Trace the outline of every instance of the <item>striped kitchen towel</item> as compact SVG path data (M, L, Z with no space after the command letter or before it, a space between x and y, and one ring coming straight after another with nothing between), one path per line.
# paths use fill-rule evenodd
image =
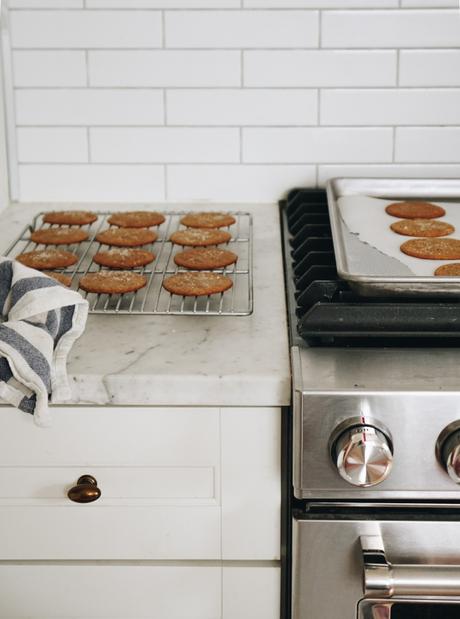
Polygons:
M67 356L74 342L83 333L88 313L88 303L78 293L63 286L50 277L10 259L0 257L0 398L25 412L33 414L37 425L49 425L50 417L48 405L49 398L61 402L71 398L66 369Z

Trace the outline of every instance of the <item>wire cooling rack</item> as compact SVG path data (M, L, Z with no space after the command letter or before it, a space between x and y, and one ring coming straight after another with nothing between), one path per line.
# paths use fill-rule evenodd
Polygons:
M171 294L163 288L165 278L176 273L188 270L175 265L174 255L185 248L169 242L170 235L178 229L186 229L179 221L188 211L181 212L164 212L165 222L155 229L158 235L156 242L141 247L154 253L156 257L153 263L142 268L131 269L147 277L147 285L137 292L118 295L111 295L80 292L89 301L90 313L99 314L210 315L242 316L251 314L253 310L252 253L252 217L248 212L230 212L237 221L227 229L233 235L225 247L238 255L237 263L212 272L220 273L230 278L233 283L233 287L224 292L207 296L187 297ZM75 253L78 257L78 262L70 267L55 270L71 277L73 289L78 290L79 279L86 274L105 269L93 262L93 257L98 251L108 248L95 240L95 236L101 231L111 226L106 222L111 213L98 213L98 220L90 225L80 227L88 232L89 236L88 240L81 243L69 245L60 245L59 248ZM30 235L34 230L57 227L43 222L43 212L34 218L31 225L27 226L7 250L6 255L13 258L22 253L45 248L30 241Z

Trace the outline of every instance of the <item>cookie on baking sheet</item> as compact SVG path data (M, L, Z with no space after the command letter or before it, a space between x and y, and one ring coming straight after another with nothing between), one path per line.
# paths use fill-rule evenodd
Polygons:
M232 264L238 260L238 256L230 251L211 247L209 248L200 248L183 251L175 255L174 260L177 265L187 268L197 270L210 270L223 268Z
M180 230L173 233L170 238L171 242L182 246L203 247L213 245L217 245L228 242L231 238L231 234L225 231L218 230L196 229L189 229L187 230Z
M219 274L207 272L181 272L165 279L163 283L164 288L171 293L182 296L207 296L212 294L224 292L232 287L233 283L231 279L225 276Z
M387 206L385 210L389 215L400 218L409 219L417 219L421 218L426 219L431 219L441 217L446 214L445 210L441 207L428 202L420 201L404 201L393 203Z
M38 270L42 270L68 267L74 264L78 261L78 257L74 254L63 250L51 249L47 249L43 250L33 251L18 255L15 259L24 265Z
M109 224L124 228L147 228L160 225L165 221L165 217L161 213L148 211L132 211L128 212L113 213L107 220Z
M451 263L440 266L436 269L434 273L435 276L460 276L460 263Z
M436 238L420 238L407 241L401 245L400 249L404 253L410 256L423 259L440 260L451 260L460 259L460 240L456 239Z
M454 226L446 222L432 219L407 219L403 220L397 221L389 226L393 231L401 235L419 237L440 237L452 234L455 230Z
M51 272L45 271L44 274L50 277L67 287L70 287L72 282L72 278L69 276L62 273L56 272Z
M32 232L30 239L37 244L61 245L69 245L82 242L88 239L88 233L82 230L75 228L49 228L45 229L42 229Z
M152 243L157 239L157 234L149 229L143 228L110 228L101 232L96 235L96 240L103 244L124 247L133 247L140 246Z
M96 221L98 217L95 213L88 211L82 211L70 210L68 211L58 211L48 212L44 214L43 219L44 223L63 225L87 225Z
M228 214L220 212L199 212L197 213L190 213L181 218L180 222L185 226L192 228L210 228L210 229L223 227L227 227L237 222L236 219L232 216Z
M80 288L87 292L102 294L122 294L136 291L142 288L146 285L147 281L146 277L140 274L129 271L113 271L104 270L87 274L80 279L79 284Z
M93 261L98 264L106 267L118 269L118 268L127 269L145 266L151 263L155 259L155 255L152 252L144 250L128 248L118 248L97 252L93 258Z

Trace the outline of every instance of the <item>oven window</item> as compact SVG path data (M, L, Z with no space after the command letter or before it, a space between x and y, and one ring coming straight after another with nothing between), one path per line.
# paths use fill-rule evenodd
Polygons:
M359 619L459 619L460 615L460 603L428 602L412 602L406 601L396 602L384 602L365 601L360 604Z

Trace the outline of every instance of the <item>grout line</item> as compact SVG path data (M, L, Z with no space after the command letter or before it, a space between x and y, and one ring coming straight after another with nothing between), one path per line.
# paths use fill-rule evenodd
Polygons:
M325 129L353 131L366 130L389 130L395 125L391 123L377 125L373 124L322 124L318 126L315 120L309 124L292 124L288 125L272 124L257 125L251 124L236 124L226 125L222 124L210 125L199 125L195 124L185 125L166 125L162 124L150 125L136 125L122 124L112 125L82 124L78 125L72 124L48 125L40 124L17 124L16 128L35 129L55 129L84 128L88 126L95 129L109 129L107 130L126 129L138 130L147 129L174 129L198 131L205 130L237 129L241 127L245 129L260 130L291 130L304 129L308 130ZM423 130L453 130L460 129L460 121L459 123L446 125L432 124L398 124L401 129L412 128Z
M322 13L323 13L320 9L319 13L318 22L318 48L322 49Z
M429 85L425 86L417 85L405 85L398 88L397 84L387 85L345 85L335 86L318 84L301 86L273 86L269 85L257 86L244 86L245 90L250 91L276 90L289 91L314 91L319 88L323 90L338 91L343 91L348 90L353 91L362 90L369 91L392 90L396 92L405 91L414 91L419 90L421 93L433 91L438 92L460 90L460 82L456 85L447 86ZM221 86L191 86L187 85L177 86L170 86L166 85L144 86L90 86L91 90L96 91L136 91L149 92L160 91L165 88L169 90L206 91L232 91L241 89L241 85ZM14 91L29 91L33 92L40 91L66 91L70 92L78 90L87 90L88 86L15 86Z
M139 47L135 46L121 47L103 46L95 47L90 45L73 47L53 46L48 47L42 46L11 46L12 51L50 51L54 52L61 51L81 51L85 49L90 51L103 53L108 52L117 52L121 53L138 52L152 53L166 51L184 52L188 53L193 52L232 52L236 53L241 50L253 52L317 52L319 51L330 52L334 51L343 53L362 52L390 52L396 49L396 45L391 45L383 46L379 45L374 47L366 46L332 46L322 47L320 51L315 44L300 46L273 46L269 47L265 46L249 47L241 45L232 47L221 47L217 46L213 47L171 47L169 46L164 49L160 45ZM399 49L410 51L429 51L433 52L452 51L458 51L458 46L452 45L438 45L427 46L415 45L406 47L402 44Z
M166 47L166 17L165 12L163 9L161 12L161 20L162 34L161 38L162 42L162 48L165 49Z

